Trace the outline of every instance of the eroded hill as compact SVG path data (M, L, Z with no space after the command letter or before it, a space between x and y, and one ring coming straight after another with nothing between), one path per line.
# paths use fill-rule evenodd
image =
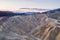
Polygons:
M32 14L34 15L30 14L32 15L21 15L9 16L11 17L6 16L2 17L4 16L0 17L0 40L60 40L60 26L57 25L56 21L57 20L52 17L48 17L48 15L46 14ZM60 24L59 23L59 25L60 25Z

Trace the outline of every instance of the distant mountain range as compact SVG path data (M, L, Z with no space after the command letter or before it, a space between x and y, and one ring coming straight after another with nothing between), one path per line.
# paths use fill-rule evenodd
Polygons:
M56 9L51 10L45 12L50 13L60 12L60 8L58 8Z
M9 16L22 15L26 15L39 14L47 14L49 17L56 18L59 16L60 16L60 8L51 10L46 9L42 9L32 8L21 8L21 10L30 10L28 11L23 12L25 11L22 12L18 11L19 12L15 11L17 12L5 11L0 11L0 16ZM36 10L34 11L29 11L31 10ZM37 11L38 10L40 11ZM42 11L41 12L41 10L42 10ZM46 10L48 11L45 11ZM45 12L42 12L43 11ZM55 16L54 17L54 15L55 15Z

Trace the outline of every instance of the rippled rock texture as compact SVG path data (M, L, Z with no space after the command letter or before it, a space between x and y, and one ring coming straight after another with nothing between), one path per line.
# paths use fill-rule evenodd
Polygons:
M60 38L60 29L57 25L56 27L55 19L49 18L48 18L46 14L35 14L33 15L28 15L26 16L22 15L18 16L6 17L0 17L0 40L59 40Z

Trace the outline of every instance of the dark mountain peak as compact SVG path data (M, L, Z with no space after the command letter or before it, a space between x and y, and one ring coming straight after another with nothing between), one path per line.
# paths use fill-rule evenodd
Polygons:
M60 12L60 8L56 8L58 9L49 10L48 12L52 13L56 12Z

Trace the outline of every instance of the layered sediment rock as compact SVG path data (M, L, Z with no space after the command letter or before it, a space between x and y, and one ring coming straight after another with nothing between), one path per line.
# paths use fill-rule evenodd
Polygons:
M35 14L33 15L28 15L26 16L22 15L18 16L6 17L0 17L0 39L3 40L59 40L60 38L59 34L60 36L60 29L57 25L56 27L55 19L48 18L46 14Z

